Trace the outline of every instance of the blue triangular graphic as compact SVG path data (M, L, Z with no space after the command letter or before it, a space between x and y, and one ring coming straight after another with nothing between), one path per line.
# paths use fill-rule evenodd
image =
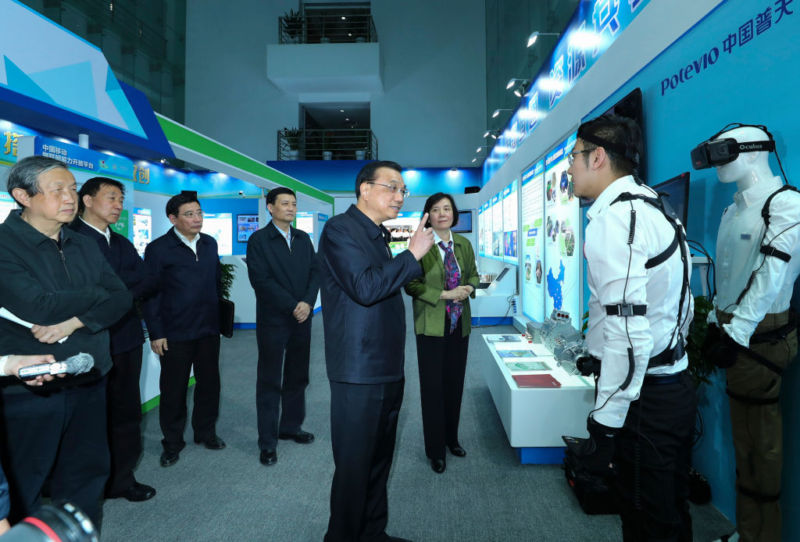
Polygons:
M143 137L147 137L141 125L124 92L121 88L109 65L107 73L105 89L107 94L126 124L129 131Z
M11 90L32 98L51 104L56 105L53 99L7 56L3 55L8 86Z
M49 91L55 101L62 107L79 113L86 117L98 119L98 111L94 89L91 63L87 61L54 68L29 75L40 87Z

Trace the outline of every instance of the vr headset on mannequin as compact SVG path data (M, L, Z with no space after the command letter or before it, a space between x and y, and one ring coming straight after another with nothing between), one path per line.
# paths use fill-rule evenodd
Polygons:
M776 152L775 143L772 134L767 130L766 126L737 123L731 123L705 141L696 146L691 152L691 158L694 169L698 170L720 166L734 161L742 152ZM769 141L739 142L733 138L716 139L720 134L739 127L753 127L764 131L769 137Z

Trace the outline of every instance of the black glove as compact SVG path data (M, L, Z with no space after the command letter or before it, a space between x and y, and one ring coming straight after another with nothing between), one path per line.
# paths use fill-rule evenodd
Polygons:
M587 421L587 428L590 435L588 439L583 440L580 450L576 450L576 454L580 461L581 468L591 473L601 475L608 475L612 474L614 470L611 464L615 449L615 437L619 433L619 429L605 426L597 422L590 416Z
M726 369L734 365L741 347L722 329L714 325L709 325L703 349L704 354L718 367L722 369ZM715 337L712 337L712 326L714 330Z

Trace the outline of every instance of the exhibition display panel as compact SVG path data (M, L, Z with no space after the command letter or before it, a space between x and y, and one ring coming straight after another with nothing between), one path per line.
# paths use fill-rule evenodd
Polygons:
M574 195L573 182L567 173L568 165L568 154L574 146L578 136L574 133L548 153L544 160L545 198L544 252L546 297L545 314L549 315L554 309L568 312L574 328L581 329L581 246L580 231L581 215L579 198Z
M524 316L541 323L545 317L544 306L544 249L543 245L544 237L543 233L544 213L544 160L540 160L527 169L522 175L521 201L522 205L522 220L520 236L521 240L521 255L523 263L522 274L522 308Z

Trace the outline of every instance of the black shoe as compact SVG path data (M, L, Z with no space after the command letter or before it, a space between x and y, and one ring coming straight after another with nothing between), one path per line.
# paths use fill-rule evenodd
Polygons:
M431 467L433 471L439 474L443 473L446 469L446 463L444 459L431 459Z
M260 461L262 465L269 466L274 465L277 461L277 454L275 450L264 450L266 451L261 451L260 456Z
M142 502L150 499L156 495L156 490L150 486L136 482L124 491L117 493L108 495L108 498L123 498L131 502ZM162 457L162 466L163 464L163 455Z
M215 435L211 437L206 439L199 439L195 438L195 443L199 444L203 444L207 449L216 450L220 450L225 448L226 446L225 442L219 437Z
M458 457L465 457L466 455L466 451L458 444L449 447L451 454Z
M163 467L168 467L173 465L178 462L179 458L179 452L175 451L169 451L165 450L161 455L160 460L160 465Z
M286 440L293 440L297 443L304 444L309 444L313 442L315 438L313 434L302 430L301 430L296 433L292 434L284 433L279 434L279 439Z

